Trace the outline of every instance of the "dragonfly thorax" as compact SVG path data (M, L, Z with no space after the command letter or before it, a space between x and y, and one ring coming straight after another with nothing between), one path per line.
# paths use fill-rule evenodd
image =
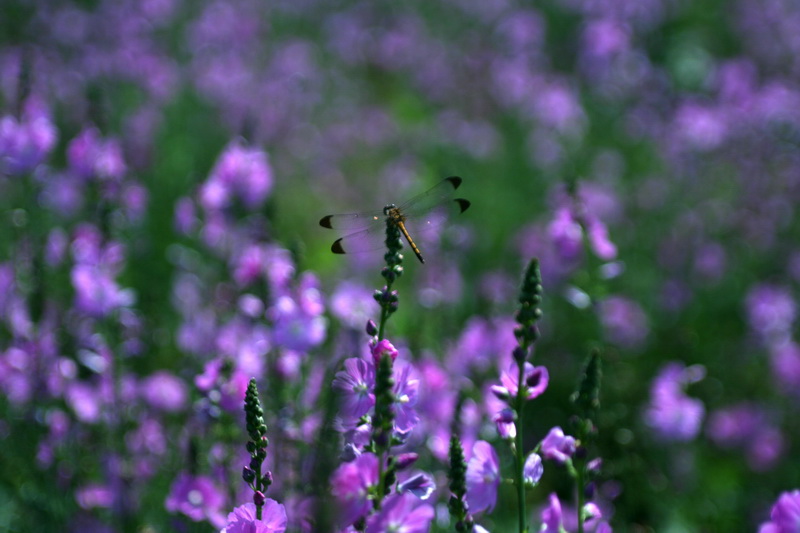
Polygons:
M395 223L402 223L406 221L406 216L402 213L400 209L393 204L390 204L384 207L384 213L386 217Z

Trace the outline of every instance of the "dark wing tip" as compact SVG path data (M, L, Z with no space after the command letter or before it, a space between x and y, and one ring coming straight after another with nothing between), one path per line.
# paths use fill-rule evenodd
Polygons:
M463 213L465 211L470 207L471 203L469 200L459 198L454 200L457 204L459 208L459 213Z
M333 243L331 247L331 251L336 254L345 254L345 250L343 248L341 243L342 239L341 237L340 239L338 239Z
M319 222L320 226L327 228L332 229L331 221L332 215L330 215L323 217Z
M458 188L461 184L462 182L462 178L456 176L452 176L447 178L446 177L446 181L450 182L453 187L454 190Z

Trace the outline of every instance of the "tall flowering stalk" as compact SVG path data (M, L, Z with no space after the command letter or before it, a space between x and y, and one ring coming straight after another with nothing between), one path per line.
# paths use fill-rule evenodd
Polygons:
M520 307L515 317L516 325L514 332L518 344L513 351L514 362L509 370L501 375L501 384L492 386L493 394L508 405L494 416L500 435L509 441L514 457L514 469L513 478L516 488L518 504L518 531L524 533L528 532L525 499L526 485L535 485L542 474L541 458L535 453L526 456L523 446L523 419L522 414L525 402L541 395L548 386L549 376L546 367L535 367L527 360L539 335L536 323L541 316L540 304L542 295L541 277L538 260L533 258L526 269L519 297ZM486 458L495 456L488 443L477 443L482 444ZM484 461L486 465L497 464L496 459Z
M403 273L401 248L402 244L400 230L392 220L387 217L385 243L388 250L384 256L386 263L381 272L386 284L382 290L376 290L373 296L381 308L381 313L376 342L373 346L373 355L376 368L375 387L375 406L372 424L372 451L378 456L378 484L374 504L379 509L383 499L389 492L391 485L395 481L394 466L391 460L385 470L385 458L392 444L392 435L394 423L394 412L392 408L395 401L394 391L393 364L398 352L384 337L385 325L391 315L398 309L399 299L396 290L392 291L392 285ZM373 327L368 323L368 333Z
M542 381L542 371L538 372L526 362L533 345L540 335L535 323L541 316L539 305L541 301L542 289L538 260L534 258L529 264L524 277L519 299L520 308L515 317L518 325L515 329L515 336L518 342L518 346L514 351L514 358L518 366L516 399L512 402L516 415L516 435L514 444L515 460L515 480L519 510L519 533L527 532L527 524L525 500L525 487L523 482L525 463L523 444L522 410L526 400L531 399L531 394ZM545 380L547 374L543 368Z
M569 470L575 479L577 491L578 533L583 533L585 521L594 517L589 515L593 513L585 505L586 499L592 493L589 477L596 469L597 461L589 461L587 455L586 448L597 432L593 421L600 406L599 395L602 372L601 371L600 352L593 349L585 365L578 388L571 398L578 411L577 415L573 420L578 442L575 457L569 465Z
M246 427L251 440L247 442L246 447L252 461L243 470L243 480L254 490L253 501L256 508L256 518L260 520L262 516L262 511L266 500L264 493L272 483L272 473L268 471L262 475L261 471L262 465L266 458L269 441L266 435L267 427L263 418L263 413L256 384L255 378L251 378L246 392L244 408L246 416Z
M417 453L392 454L390 449L403 443L420 418L415 410L419 381L412 366L405 362L395 365L399 352L384 336L386 321L398 308L397 292L392 289L392 284L403 273L400 233L396 225L389 220L386 229L386 266L381 270L387 286L375 292L374 297L381 307L380 325L368 320L366 331L370 337L371 361L358 358L346 359L343 370L337 373L333 385L342 395L341 426L345 434L344 462L333 474L331 480L332 492L340 504L340 521L342 526L369 533L389 531L427 532L434 515L433 507L425 502L435 489L432 477L425 473L402 473L417 461Z

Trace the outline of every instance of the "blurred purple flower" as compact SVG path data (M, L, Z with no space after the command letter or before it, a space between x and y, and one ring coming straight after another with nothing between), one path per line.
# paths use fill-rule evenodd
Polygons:
M142 380L140 387L141 394L144 401L154 408L162 411L174 413L183 410L186 406L188 399L188 391L185 383L177 377L165 371L159 371Z
M195 386L202 392L218 391L220 395L219 405L228 412L236 413L241 412L250 375L235 367L227 373L223 373L223 368L230 362L224 357L218 357L206 363L203 373L198 375L194 378Z
M763 413L755 407L748 404L741 404L717 410L710 414L707 427L708 436L715 444L723 448L730 448L742 445L759 429L762 423Z
M797 533L800 529L800 490L794 490L790 492L783 492L771 509L770 517L770 521L762 524L759 529L759 533Z
M340 391L340 407L343 415L354 420L359 418L368 412L373 406L375 401L373 391L375 383L374 367L368 362L359 358L350 358L344 361L344 370L337 372L332 384L333 388Z
M472 448L472 456L468 461L466 478L467 484L467 501L471 512L476 513L484 511L491 512L496 503L497 493L501 478L499 467L499 459L493 447L487 441L477 441Z
M67 158L72 174L84 180L96 179L100 181L118 181L122 179L127 171L119 142L115 139L103 139L99 131L95 128L87 128L69 143L67 150Z
M102 413L101 410L105 403L103 399L102 394L97 388L83 382L73 382L68 385L65 392L65 399L67 403L72 409L79 421L86 423L95 423L99 421Z
M331 476L331 492L339 503L340 519L342 526L350 525L360 517L367 516L372 508L371 500L369 496L370 487L374 487L378 481L378 459L373 453L364 453L353 461L340 465Z
M597 310L606 338L610 341L622 347L629 349L635 349L642 346L649 333L649 326L647 317L639 305L634 301L622 296L610 296L599 302Z
M560 502L556 494L552 492L549 496L549 505L541 512L542 526L539 533L560 533L562 530L562 510Z
M611 261L617 257L617 246L609 239L608 232L606 225L598 218L593 216L587 216L586 225L587 236L590 246L598 258L604 261Z
M468 370L473 369L484 372L490 365L495 364L497 368L506 368L512 362L511 354L517 342L513 332L516 323L510 317L491 321L478 317L474 317L469 320L455 346L448 351L447 367L453 369L463 369L458 374L467 374Z
M576 450L576 441L573 437L565 435L560 427L557 426L552 428L541 442L541 453L543 458L555 461L560 464L566 463L574 454Z
M556 210L554 217L548 226L548 234L560 259L567 264L573 263L581 257L583 249L583 231L579 221L573 215L571 210L565 206Z
M259 280L262 276L266 274L266 250L264 246L256 244L251 244L240 251L240 253L232 259L232 276L235 282L241 287L245 287Z
M21 118L19 122L14 116L7 115L0 118L0 173L12 175L21 175L32 171L45 160L56 143L58 134L46 108L37 98L29 98L25 103Z
M221 511L225 501L224 494L209 477L200 475L196 476L184 472L178 475L171 487L165 502L165 506L168 511L182 513L197 522L207 520L216 527L223 527L226 523L225 518Z
M674 124L671 129L677 135L679 140L685 143L688 147L702 151L710 151L720 146L726 139L729 127L727 123L725 114L718 109L692 102L684 102L675 113Z
M630 47L631 31L627 25L611 18L590 21L584 29L583 36L583 48L587 54L596 58L607 58L617 54L626 50Z
M364 327L367 321L376 311L376 302L372 296L372 292L368 287L354 282L344 281L339 284L333 293L330 304L331 313L341 322L354 329L360 329Z
M262 517L260 520L256 518L256 506L252 503L245 504L234 509L234 511L228 514L227 521L227 525L222 529L220 533L282 533L286 530L287 524L287 515L284 506L272 499L267 498L262 509Z
M682 363L673 362L663 366L659 373L653 381L650 392L650 401L645 414L645 421L660 437L668 441L689 441L697 437L706 409L701 401L687 396L683 390L686 385L702 380L705 375L705 370L700 364L686 368Z
M188 197L181 197L176 202L174 212L174 226L177 232L182 235L189 235L196 229L198 222L194 201Z
M200 204L208 211L218 211L229 207L235 197L248 209L255 209L262 205L271 191L273 183L272 171L266 153L256 148L249 148L241 141L233 141L225 148L210 173L208 180L202 185L200 193Z
M115 496L112 488L105 484L94 483L85 485L76 489L75 494L75 498L79 506L84 509L105 508L110 508L114 501Z
M783 343L771 349L770 354L770 359L773 376L776 382L790 393L797 393L800 389L800 345L793 341L791 342Z
M395 531L407 533L427 533L435 514L433 506L421 502L417 497L410 493L402 493L389 496L383 503L380 511L369 518L367 522L366 533L382 533L390 531Z
M323 316L324 306L321 293L318 287L319 282L313 274L307 272L301 275L295 295L284 294L277 297L266 314L273 322L273 339L276 344L283 347L302 352L307 351L323 342L327 333L327 319Z
M787 341L797 314L797 305L788 288L766 284L760 284L751 288L748 292L745 303L747 316L750 327L771 345L780 344Z
M78 310L91 316L99 318L106 316L116 309L131 305L134 301L134 296L132 291L128 289L122 289L113 278L111 273L101 265L80 264L73 267L71 274L72 284L75 290L75 305Z

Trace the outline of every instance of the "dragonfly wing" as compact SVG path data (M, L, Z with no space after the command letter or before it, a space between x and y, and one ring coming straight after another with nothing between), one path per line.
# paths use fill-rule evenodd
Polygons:
M375 211L377 212L338 214L328 215L319 220L320 225L325 228L347 230L365 229L373 225L382 226L385 216L382 211Z
M460 177L452 176L443 180L427 191L416 196L399 206L401 212L411 217L418 217L426 215L428 212L438 207L443 207L448 211L455 213L460 213L466 210L471 203L467 200L454 198L455 192L463 182ZM453 205L448 205L451 201Z
M353 254L378 250L385 247L385 223L374 225L365 229L348 234L336 240L331 247L332 253L343 254Z

